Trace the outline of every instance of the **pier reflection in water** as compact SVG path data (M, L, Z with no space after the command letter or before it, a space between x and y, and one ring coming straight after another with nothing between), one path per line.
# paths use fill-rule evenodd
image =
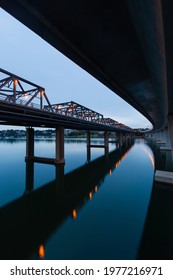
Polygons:
M153 182L154 166L153 156L149 147L139 141L134 144L127 143L115 150L110 152L108 156L102 156L93 160L64 175L64 166L60 166L56 167L56 179L53 181L35 190L34 187L34 174L35 164L31 163L26 163L26 188L21 197L5 205L0 208L0 221L1 225L0 238L0 259L30 259L34 258L47 259L133 259L137 257L138 250L146 217ZM75 161L76 157L72 157L70 161ZM84 144L83 149L87 147ZM17 187L14 181L14 187Z

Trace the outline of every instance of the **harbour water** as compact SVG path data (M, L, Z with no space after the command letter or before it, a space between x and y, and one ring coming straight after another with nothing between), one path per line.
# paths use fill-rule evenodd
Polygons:
M0 140L0 176L1 180L0 189L0 222L1 226L0 237L0 259L134 259L138 258L152 192L155 164L153 152L143 139L138 139L133 143L124 143L121 147L117 147L115 143L109 143L109 155L104 155L104 149L94 147L91 151L91 160L87 161L86 139L68 139L65 143L65 166L57 167L47 164L25 162L25 153L26 145L25 140ZM54 157L55 142L51 140L40 140L35 142L35 155L47 157ZM103 141L98 139L94 142L99 144Z

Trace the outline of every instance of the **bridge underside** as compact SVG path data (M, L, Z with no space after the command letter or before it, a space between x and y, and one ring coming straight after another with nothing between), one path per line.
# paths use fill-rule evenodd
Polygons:
M150 120L153 124L156 130L165 126L168 114L172 114L172 78L173 42L171 32L173 24L173 2L168 0L162 2L161 0L117 1L112 0L104 1L95 1L91 0L83 1L78 0L74 1L67 0L63 1L53 0L52 1L30 0L23 1L17 0L2 0L0 6L15 17L60 51L95 77L128 102ZM168 106L168 97L169 99L169 109Z

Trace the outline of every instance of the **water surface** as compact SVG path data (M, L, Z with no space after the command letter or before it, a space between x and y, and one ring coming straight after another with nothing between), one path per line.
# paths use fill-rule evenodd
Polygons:
M152 151L142 140L138 140L134 143L125 143L119 148L114 144L109 144L109 154L105 156L104 149L93 148L91 152L91 162L87 161L86 141L82 139L67 140L65 144L65 166L56 167L52 165L36 163L25 163L25 141L16 140L0 141L1 156L0 161L1 182L0 193L0 221L2 229L1 234L0 259L136 259L137 257L148 209L153 184L154 168L154 159ZM35 141L35 156L54 157L55 141ZM99 144L104 140L94 140Z

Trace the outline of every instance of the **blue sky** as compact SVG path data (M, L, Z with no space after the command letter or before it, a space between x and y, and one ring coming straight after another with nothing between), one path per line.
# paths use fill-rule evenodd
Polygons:
M150 122L144 117L114 93L78 66L71 61L50 45L0 8L0 34L1 42L0 46L1 50L1 62L0 67L35 83L45 88L47 94L51 103L58 103L70 101L74 101L92 109L104 115L104 117L110 117L133 128L144 127L151 127ZM4 129L1 125L0 129Z

